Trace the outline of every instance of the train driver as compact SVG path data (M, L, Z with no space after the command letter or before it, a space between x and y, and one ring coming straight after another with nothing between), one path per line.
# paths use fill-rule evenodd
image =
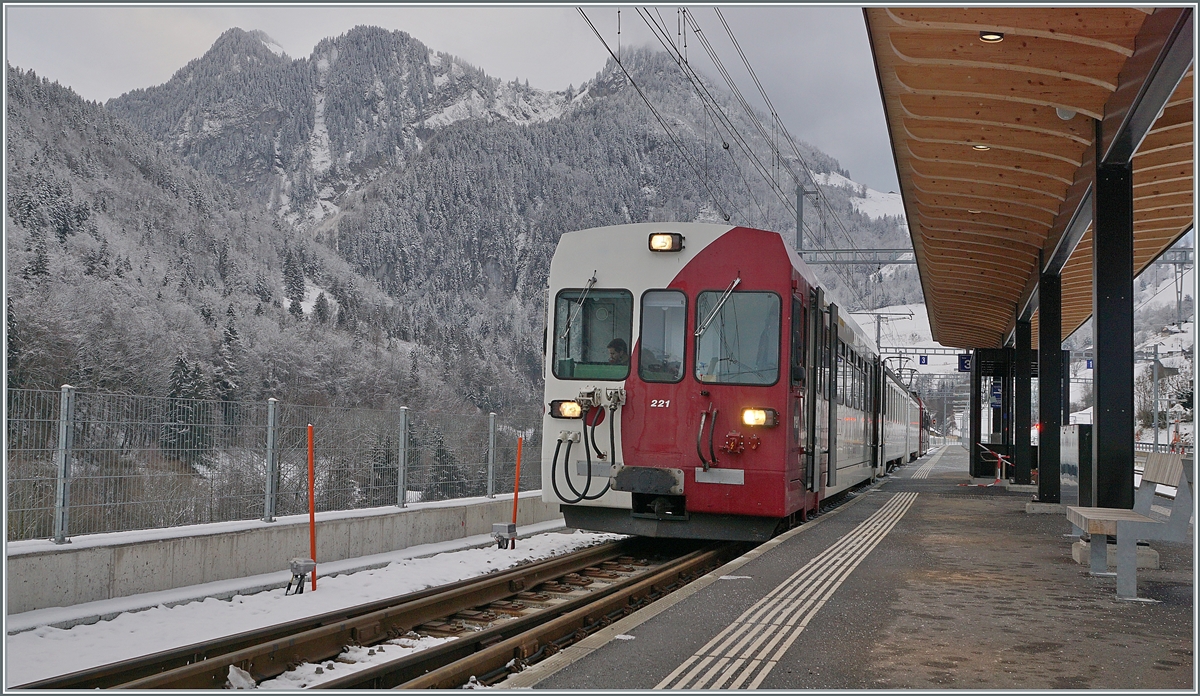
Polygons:
M628 346L624 339L619 338L615 338L607 344L610 364L623 365L629 364L630 356Z

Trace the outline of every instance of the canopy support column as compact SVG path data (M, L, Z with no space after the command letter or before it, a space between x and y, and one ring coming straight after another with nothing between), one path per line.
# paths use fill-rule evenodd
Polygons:
M1063 381L1061 342L1061 278L1056 274L1042 273L1039 279L1038 294L1039 298L1038 401L1039 442L1038 449L1038 501L1045 503L1061 503L1060 472L1062 395Z
M1032 469L1034 465L1032 454L1031 439L1032 378L1031 323L1027 320L1016 322L1014 357L1014 368L1015 382L1014 386L1015 408L1013 422L1015 477L1015 483L1019 485L1028 485L1032 483Z
M979 445L982 438L982 415L983 401L981 397L981 392L983 384L979 352L972 351L970 377L970 383L969 438L967 445L969 452L969 470L972 477L988 476L986 473L981 473L981 451Z
M1127 162L1099 163L1096 169L1096 194L1093 198L1093 394L1093 458L1096 474L1096 506L1132 509L1134 476L1133 305L1133 189L1132 163ZM1102 133L1097 125L1097 142Z

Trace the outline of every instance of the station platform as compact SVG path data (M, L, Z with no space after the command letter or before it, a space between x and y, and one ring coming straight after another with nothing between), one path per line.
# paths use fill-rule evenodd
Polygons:
M849 502L763 545L700 580L497 685L501 688L582 689L1112 689L1195 690L1193 543L1154 542L1161 568L1138 570L1138 595L1158 602L1124 602L1115 597L1115 579L1093 577L1071 558L1071 527L1064 514L1027 514L1030 493L969 484L966 449L950 444L857 493Z

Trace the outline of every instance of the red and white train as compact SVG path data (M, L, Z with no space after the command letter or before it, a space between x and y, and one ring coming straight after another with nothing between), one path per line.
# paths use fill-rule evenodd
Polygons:
M560 503L569 527L657 537L763 540L814 512L821 501L921 455L927 447L921 403L882 362L863 330L828 299L813 273L778 233L739 226L649 222L564 233L553 258L549 278L542 460L543 500Z

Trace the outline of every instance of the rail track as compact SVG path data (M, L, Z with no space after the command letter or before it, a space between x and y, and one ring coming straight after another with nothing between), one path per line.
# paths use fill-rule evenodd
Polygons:
M474 679L489 684L549 655L699 577L748 548L746 544L673 543L673 553L661 542L636 538L605 544L481 577L198 644L26 684L19 688L72 689L117 688L166 689L222 689L234 685L251 686L292 673L288 688L454 688ZM438 643L413 653L412 645ZM368 663L356 664L367 654L374 656ZM325 675L306 679L295 675Z

